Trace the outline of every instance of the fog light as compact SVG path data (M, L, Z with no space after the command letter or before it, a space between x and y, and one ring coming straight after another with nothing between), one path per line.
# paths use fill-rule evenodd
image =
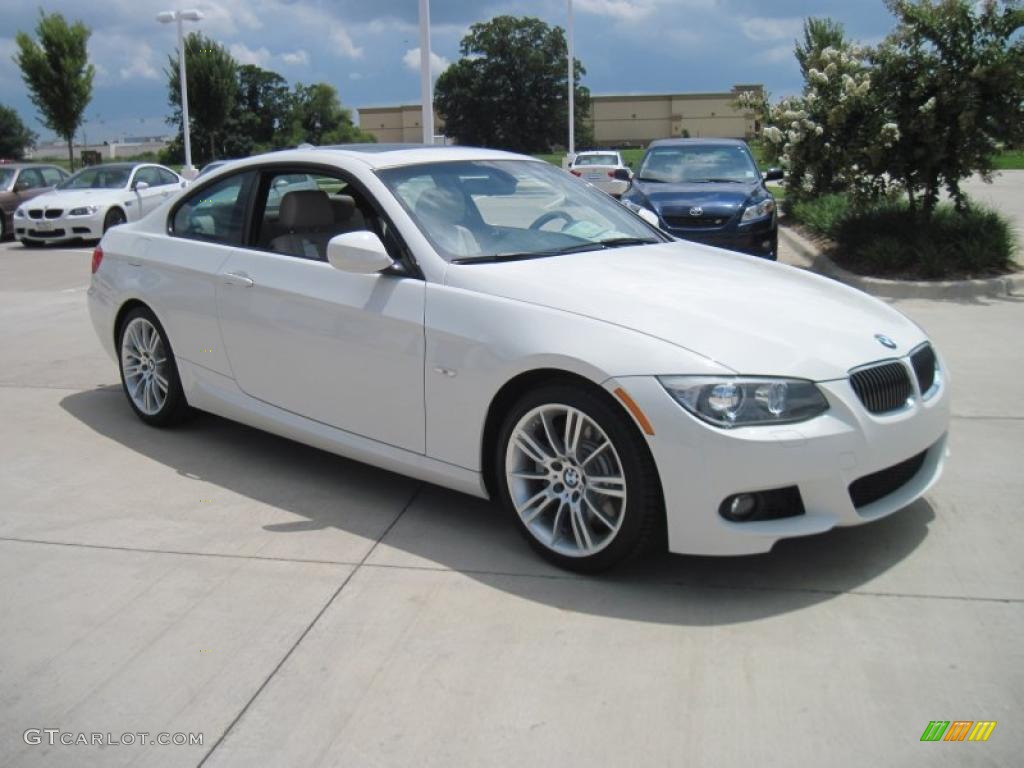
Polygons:
M754 494L739 494L728 498L721 506L720 511L723 517L730 520L740 522L748 520L753 517L757 510L758 506L758 497Z

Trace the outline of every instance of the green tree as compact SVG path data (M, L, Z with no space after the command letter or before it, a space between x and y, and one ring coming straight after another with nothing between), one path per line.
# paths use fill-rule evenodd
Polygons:
M292 106L287 128L282 132L280 144L292 146L303 143L316 145L375 141L372 136L363 132L353 123L350 111L341 105L337 90L327 83L317 83L306 86L297 82L292 95Z
M897 18L898 26L874 53L875 81L891 123L898 128L898 139L887 156L884 171L902 182L914 210L918 202L929 217L939 201L940 191L944 186L960 212L967 207L967 198L960 188L960 181L976 172L990 174L1001 143L1016 143L1024 139L1024 39L1018 33L1024 25L1024 11L1019 1L970 3L966 0L887 0L887 5Z
M195 161L204 162L222 155L226 124L238 97L237 63L224 46L194 31L185 38L185 48L191 136L196 152ZM182 125L180 79L177 54L169 57L165 73L168 79L168 98L175 112L168 122Z
M554 146L565 146L568 131L567 86L567 46L563 30L531 17L498 16L487 22L474 23L460 44L461 58L441 75L436 86L435 105L446 126L446 131L463 143L527 152L550 151ZM577 85L575 89L575 121L578 145L585 146L592 141L592 127L589 120L590 94L587 88ZM586 72L578 59L574 64L576 83Z
M33 145L37 137L32 131L25 126L17 112L9 107L0 105L0 158L21 159L24 155L24 150Z
M14 59L20 69L31 100L41 113L42 123L67 141L70 168L74 171L73 138L82 121L84 112L91 99L94 68L88 61L87 45L91 32L81 21L69 25L60 13L48 14L40 11L40 18L35 30L38 42L22 31L16 34L17 52Z

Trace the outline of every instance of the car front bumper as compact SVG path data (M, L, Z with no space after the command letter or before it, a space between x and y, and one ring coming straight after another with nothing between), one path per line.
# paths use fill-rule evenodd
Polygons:
M691 229L670 227L663 223L663 228L675 237L773 260L777 259L777 218L773 216L763 220L742 224L731 223L719 229Z
M665 501L670 552L705 555L740 555L767 552L781 539L820 533L838 527L858 525L890 515L923 495L939 479L947 453L947 432L950 412L949 382L944 372L938 390L925 402L916 394L912 405L899 412L874 416L864 408L847 379L817 383L831 406L827 412L809 421L788 425L718 429L685 412L654 377L622 377L605 383L610 392L621 386L636 402L653 425L655 434L647 439L660 476ZM799 491L804 513L778 519L731 522L718 513L723 502L733 495L794 487ZM859 479L894 467L923 453L921 467L901 485L875 501L855 507L849 486Z
M19 240L30 240L34 242L64 242L77 239L98 240L103 236L103 212L85 216L71 216L65 215L56 219L42 219L18 218L14 220L14 235Z

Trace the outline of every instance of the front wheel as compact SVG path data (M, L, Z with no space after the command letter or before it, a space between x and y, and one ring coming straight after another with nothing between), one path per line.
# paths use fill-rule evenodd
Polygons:
M110 228L124 224L127 220L125 213L120 208L113 208L105 215L103 226L103 233L105 234Z
M584 572L599 572L644 552L653 541L664 514L657 472L644 440L624 412L599 394L569 385L548 385L524 396L509 412L499 436L497 461L499 497L528 541L544 557L562 568Z
M185 398L169 342L158 320L148 308L139 307L129 312L122 325L118 341L120 370L123 388L131 406L141 420L153 426L171 426L184 420L190 411Z

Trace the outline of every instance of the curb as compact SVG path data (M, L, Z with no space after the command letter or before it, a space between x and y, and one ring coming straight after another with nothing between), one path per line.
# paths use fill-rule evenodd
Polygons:
M1024 273L1020 272L994 278L953 281L901 281L869 277L855 274L840 267L808 240L788 227L779 226L779 237L800 256L808 262L811 271L837 280L874 296L897 299L917 298L938 299L965 299L982 297L997 298L1024 294Z

